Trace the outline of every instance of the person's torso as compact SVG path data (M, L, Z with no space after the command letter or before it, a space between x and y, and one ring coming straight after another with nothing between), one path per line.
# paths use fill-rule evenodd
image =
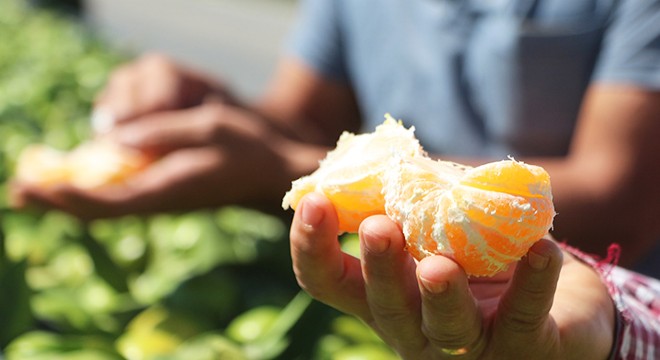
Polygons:
M610 10L615 0L387 0L338 0L346 69L363 111L366 130L371 131L389 113L416 127L416 134L429 152L448 155L504 157L508 155L519 156L563 155L567 151L582 98L593 71Z

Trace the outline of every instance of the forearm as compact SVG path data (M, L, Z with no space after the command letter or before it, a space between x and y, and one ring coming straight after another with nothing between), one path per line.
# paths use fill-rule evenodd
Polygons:
M570 158L560 159L527 159L531 163L543 166L551 176L556 214L552 233L558 239L589 253L604 256L608 246L613 243L621 244L623 250L621 255L620 264L624 266L632 266L656 241L657 225L648 221L654 210L649 194L643 194L644 190L649 188L642 176L608 181L607 169L598 169L594 163L574 161Z
M268 186L264 187L264 193L255 198L255 204L259 209L277 213L282 211L281 205L284 194L290 190L292 181L296 179L309 174L318 168L319 161L324 158L330 148L325 146L310 144L285 138L279 140L276 147L279 159L279 163L264 163L263 168L265 171L264 176L268 181Z
M269 85L264 92L263 96L251 105L252 109L270 120L291 137L302 142L330 146L334 146L338 138L343 131L356 132L360 127L361 120L359 108L352 90L348 84L327 79L322 76L297 59L293 58L285 58L279 65Z
M556 207L558 213L554 227L556 236L586 251L603 254L606 247L613 241L622 245L621 265L630 266L652 248L660 235L660 224L656 219L660 209L660 171L656 168L660 161L660 124L657 120L660 115L660 93L621 85L595 85L587 92L568 157L560 159L528 159L545 167L551 175Z

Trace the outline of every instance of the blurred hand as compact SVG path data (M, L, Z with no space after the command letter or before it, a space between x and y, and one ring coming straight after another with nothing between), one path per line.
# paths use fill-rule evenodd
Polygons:
M120 123L158 112L181 109L198 105L210 99L228 103L236 103L234 99L223 85L215 82L210 78L178 64L165 56L156 54L147 54L134 61L120 66L110 75L107 85L96 99L93 126L102 132L109 131L114 123Z
M84 219L89 219L174 210L178 211L229 204L241 204L254 206L279 205L283 194L287 190L294 175L290 175L297 151L292 149L294 144L261 118L247 110L224 103L206 103L195 107L146 115L118 125L109 135L125 145L137 148L160 157L158 161L122 185L104 187L92 190L83 190L65 185L47 188L39 188L24 183L14 182L11 188L11 197L15 207L33 206L60 209Z
M341 252L337 237L337 218L331 203L320 194L309 194L303 199L296 212L291 229L291 248L294 271L301 287L322 302L360 318L371 327L405 359L606 359L612 346L614 329L614 308L611 298L599 277L590 267L565 254L550 240L540 240L515 268L491 278L468 278L459 266L449 258L438 256L425 258L417 264L404 250L405 240L398 226L385 216L374 216L364 221L360 228L361 260Z

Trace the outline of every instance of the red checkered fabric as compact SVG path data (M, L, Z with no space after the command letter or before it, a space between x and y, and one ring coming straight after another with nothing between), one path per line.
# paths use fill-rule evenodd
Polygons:
M604 260L600 260L593 256L581 252L563 244L563 248L596 269L607 286L617 308L617 328L615 342L610 359L625 360L660 360L660 280L648 277L625 269L615 265L618 257L619 248L616 244L610 247L609 256Z

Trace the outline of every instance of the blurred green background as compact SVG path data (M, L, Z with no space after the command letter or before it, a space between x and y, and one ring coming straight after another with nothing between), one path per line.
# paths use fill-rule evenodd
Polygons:
M93 97L103 85L110 70L131 55L119 53L100 40L68 13L58 12L20 0L0 0L0 357L8 360L107 359L203 360L208 359L393 359L397 357L362 323L312 300L299 289L292 274L288 248L288 224L277 217L237 206L180 214L164 214L147 217L127 217L84 224L61 212L15 212L7 206L7 184L19 152L30 143L43 143L67 150L89 137L88 116ZM356 237L348 236L343 239L346 249L355 249Z

